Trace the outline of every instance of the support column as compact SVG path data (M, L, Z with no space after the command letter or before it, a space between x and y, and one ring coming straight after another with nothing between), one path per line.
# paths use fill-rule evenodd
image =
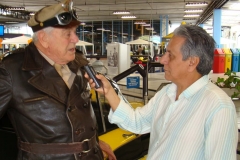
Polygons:
M169 22L168 15L166 15L166 35L168 35L169 31L168 33L169 26Z
M221 9L214 9L213 14L213 37L215 41L217 46L215 47L219 48L222 48L221 43L221 19L222 13Z
M162 21L163 19L161 14L160 16L160 26L159 30L160 36L160 42L162 42L162 36L163 38L162 30L163 26L162 28Z

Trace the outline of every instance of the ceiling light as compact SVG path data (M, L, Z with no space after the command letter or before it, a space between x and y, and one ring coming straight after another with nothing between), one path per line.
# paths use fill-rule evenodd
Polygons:
M229 8L230 9L239 9L240 5L239 3L234 3L230 5Z
M184 15L184 17L197 17L201 15L198 14L186 14L188 15Z
M192 12L190 13L197 12L203 12L203 9L191 9L183 11L188 13Z
M186 3L186 6L203 6L209 4L206 2L190 2Z
M108 32L112 31L110 30L104 30L102 31Z
M36 14L32 12L28 15L31 15L32 16Z
M134 18L136 18L136 16L122 16L121 18L129 19Z
M198 20L195 18L183 18L183 20L190 21Z
M81 21L80 25L86 25L86 23L82 22Z
M141 21L138 21L134 22L134 24L146 24L146 22Z
M123 11L114 11L113 14L130 14L130 11L125 11L127 10Z
M9 10L17 10L15 11L21 10L25 10L25 7L8 7L4 9Z

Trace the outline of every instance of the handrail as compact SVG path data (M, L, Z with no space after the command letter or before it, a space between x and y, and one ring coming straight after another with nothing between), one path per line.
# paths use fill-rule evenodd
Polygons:
M144 68L141 64L135 65L132 67L131 67L118 75L112 78L115 82L117 82L122 79L135 72L136 71L138 71L142 77L143 79L143 95L144 103L146 104L148 100L148 71L149 70L153 67L163 67L163 65L158 62L149 62L148 65L148 69Z
M144 71L144 67L140 64L136 64L138 65L135 65L126 70L118 75L114 77L113 78L114 81L117 82L122 79L126 77L136 71L137 71L142 75L140 76L144 77L146 76L146 72Z

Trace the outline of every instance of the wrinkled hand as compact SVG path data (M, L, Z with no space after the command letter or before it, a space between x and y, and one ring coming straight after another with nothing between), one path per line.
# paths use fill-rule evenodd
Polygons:
M99 143L100 147L102 150L104 157L105 158L107 158L109 160L117 160L116 157L113 152L111 148L108 144L103 141L99 140Z

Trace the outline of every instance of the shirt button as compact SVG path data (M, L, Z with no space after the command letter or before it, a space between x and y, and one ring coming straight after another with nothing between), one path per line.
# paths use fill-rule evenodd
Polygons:
M75 132L76 135L79 135L80 133L80 129L77 129Z
M94 151L95 154L98 153L98 148L96 147L95 146Z
M98 129L97 126L92 126L92 130L94 131Z
M84 103L83 106L86 107L87 107L88 103Z

